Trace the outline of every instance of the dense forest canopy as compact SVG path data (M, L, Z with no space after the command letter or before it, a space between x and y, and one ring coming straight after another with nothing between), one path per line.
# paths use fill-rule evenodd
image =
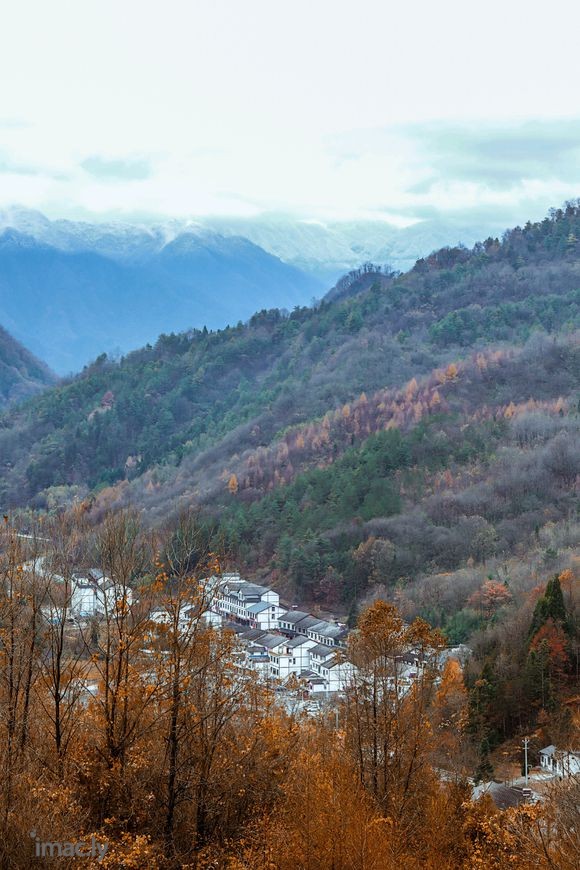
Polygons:
M359 295L353 281L350 298L284 314L278 310L258 312L249 322L215 332L202 331L161 336L156 344L114 362L102 355L80 375L2 420L2 452L14 471L5 482L3 500L27 499L52 486L87 484L90 488L124 478L128 457L137 458L140 473L158 462L178 463L184 454L199 455L221 443L236 435L238 447L267 442L282 428L319 416L367 391L404 383L479 346L525 342L534 331L552 334L570 331L577 325L580 258L580 207L572 203L563 210L554 210L546 220L507 232L502 241L492 238L470 250L450 247L436 252L402 276L377 270L370 287ZM74 442L73 455L64 456L66 446ZM361 277L368 281L369 269ZM11 494L10 479L16 484Z

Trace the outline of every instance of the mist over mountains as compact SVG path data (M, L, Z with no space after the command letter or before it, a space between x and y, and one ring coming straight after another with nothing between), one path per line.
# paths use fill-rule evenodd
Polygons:
M143 262L156 254L183 233L207 240L218 235L224 237L241 236L287 263L319 278L328 288L344 273L368 260L379 263L386 261L395 269L405 272L420 257L443 246L461 243L470 246L490 233L496 235L506 229L500 221L478 222L446 217L422 220L405 227L399 227L382 219L333 221L303 220L273 213L252 217L206 217L194 219L176 218L156 222L51 220L39 211L15 206L0 210L0 233L7 229L13 229L60 250L69 252L90 251L124 262Z
M10 333L61 375L77 370L102 353L124 353L155 340L160 333L199 328L220 328L249 318L256 310L275 307L291 309L323 296L340 275L366 261L385 262L402 271L419 257L444 244L461 241L469 245L489 228L460 226L449 222L426 221L401 230L383 221L318 223L273 216L251 219L169 220L158 224L100 223L49 219L38 211L15 207L0 212L0 322Z
M330 288L341 275L368 261L379 264L387 264L397 271L405 271L413 266L417 259L443 246L461 243L470 246L491 233L498 235L505 229L499 222L484 225L446 218L423 220L406 227L398 227L383 220L319 221L299 221L277 216L263 216L255 219L241 218L210 219L209 225L225 235L238 233L281 259L322 280Z

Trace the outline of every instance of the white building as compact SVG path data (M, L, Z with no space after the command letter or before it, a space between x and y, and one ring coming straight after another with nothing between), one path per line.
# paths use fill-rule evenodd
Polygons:
M73 615L79 618L89 618L107 613L114 613L116 608L123 605L130 606L132 602L132 590L116 583L96 569L92 569L82 574L76 573L72 575L70 603L70 608Z
M278 618L282 610L279 605L279 595L272 589L242 579L239 574L224 574L216 582L216 578L211 578L205 583L211 583L213 595L211 609L216 613L224 617L249 626L269 629L278 628Z
M264 630L279 629L279 617L283 610L278 604L273 604L269 601L260 601L253 604L248 605L246 609L249 617L249 624L253 627Z
M335 655L330 659L322 663L320 667L320 675L325 680L328 692L344 692L350 683L354 674L355 668L353 664L346 660L340 653Z
M300 672L310 667L310 649L316 645L311 639L302 636L298 636L289 640L285 639L285 647L291 656L291 662L289 666L289 673L300 674Z
M245 665L249 668L257 673L261 679L266 680L270 677L270 658L267 649L257 644L250 644L246 650Z
M178 619L178 631L182 634L186 634L191 627L192 621L198 619L206 626L219 627L222 625L222 616L210 610L204 610L200 615L199 610L199 606L194 603L186 603L181 606ZM169 612L163 608L159 608L152 610L149 614L149 621L157 625L164 625L169 626L171 623L171 618Z
M291 639L276 633L264 632L256 629L239 634L240 640L246 647L246 658L249 665L255 664L256 668L262 675L283 681L293 674L298 675L302 671L309 668L310 661L309 650L315 644L309 638L297 636ZM268 666L267 673L262 666L264 662L264 655L268 660Z
M563 778L580 774L580 752L574 752L566 750L559 750L552 744L539 751L540 764L541 770Z
M267 647L270 663L270 676L283 681L293 674L297 675L309 665L308 645L313 643L304 638L295 638L291 640L281 635L266 635L266 639L261 639L257 642Z
M315 625L308 628L307 631L308 636L318 644L331 646L342 645L347 637L348 632L344 625L336 623L329 622L322 620Z
M331 660L336 655L336 650L324 644L317 644L310 649L310 669L320 675L321 673L321 669L323 665Z
M279 630L292 634L300 634L308 637L316 643L331 646L344 645L348 632L345 626L340 624L323 620L303 611L293 610L280 614L279 619Z

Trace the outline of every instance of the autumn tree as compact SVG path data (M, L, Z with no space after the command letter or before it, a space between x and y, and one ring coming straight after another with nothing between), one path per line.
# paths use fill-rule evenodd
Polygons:
M457 660L450 657L445 663L435 697L431 715L431 720L434 733L434 754L440 765L460 776L466 773L471 761L466 750L465 732L467 723L467 705L468 697L461 666Z
M487 618L491 618L502 607L508 604L512 598L510 590L506 584L495 581L491 578L488 578L479 590L472 594L468 601L469 605L479 610Z
M44 715L42 722L47 734L48 764L52 754L60 776L64 776L67 752L80 718L79 711L85 690L85 680L90 668L90 651L86 630L75 618L73 603L74 574L83 556L83 547L87 531L83 508L78 508L57 516L44 525L45 542L41 576L37 582L43 597L43 617L40 629L40 642L44 651L39 661L39 678L36 684L38 702Z
M101 527L96 530L92 544L94 557L102 575L101 594L102 614L95 637L91 639L91 663L99 685L99 692L88 707L94 728L90 744L91 775L100 781L100 787L95 795L94 818L98 826L108 817L115 817L120 823L132 813L132 787L144 758L140 756L138 765L134 754L142 740L152 727L154 692L148 678L148 657L143 652L151 603L151 587L147 580L147 572L151 562L151 548L134 511L106 514Z
M428 712L433 697L437 655L442 647L442 636L420 619L406 627L394 606L378 600L361 614L350 644L349 654L356 670L345 698L346 742L355 764L361 784L374 798L384 814L392 819L401 840L415 833L420 822L422 799L431 774L429 763L432 735ZM416 662L415 678L411 680L405 676L405 656Z
M568 639L563 629L549 617L532 638L526 668L527 685L531 701L543 708L554 707L565 682L570 665L567 649Z
M35 648L38 604L33 573L32 577L22 568L25 560L24 545L9 517L4 517L4 521L0 527L0 725L4 777L2 819L5 830L12 805L14 784L22 761L28 734L31 692L35 667Z
M391 579L396 556L395 547L390 541L371 536L359 545L353 553L353 560L357 569L360 573L363 588L367 585L385 584Z

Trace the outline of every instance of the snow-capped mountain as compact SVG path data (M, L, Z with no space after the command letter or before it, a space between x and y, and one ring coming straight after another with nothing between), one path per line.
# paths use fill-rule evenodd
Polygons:
M368 261L388 265L402 271L412 266L417 259L444 245L462 243L469 245L491 233L498 234L504 228L498 225L466 224L460 221L430 219L402 228L382 220L348 221L308 221L273 215L265 215L255 218L218 217L135 223L50 220L40 212L17 207L0 210L0 229L13 228L64 251L92 251L120 261L144 261L160 252L165 246L184 233L207 241L216 236L224 237L241 236L287 263L318 278L328 289L340 275Z
M256 310L275 307L290 308L310 303L313 297L322 295L324 288L315 278L278 259L246 239L225 237L209 231L182 233L170 241L145 232L123 235L108 231L92 237L89 245L87 235L61 226L32 226L29 220L25 228L38 232L38 237L10 228L0 231L0 322L17 338L60 374L77 370L103 352L123 353L156 340L160 333L179 332L196 327L218 328L248 319Z

